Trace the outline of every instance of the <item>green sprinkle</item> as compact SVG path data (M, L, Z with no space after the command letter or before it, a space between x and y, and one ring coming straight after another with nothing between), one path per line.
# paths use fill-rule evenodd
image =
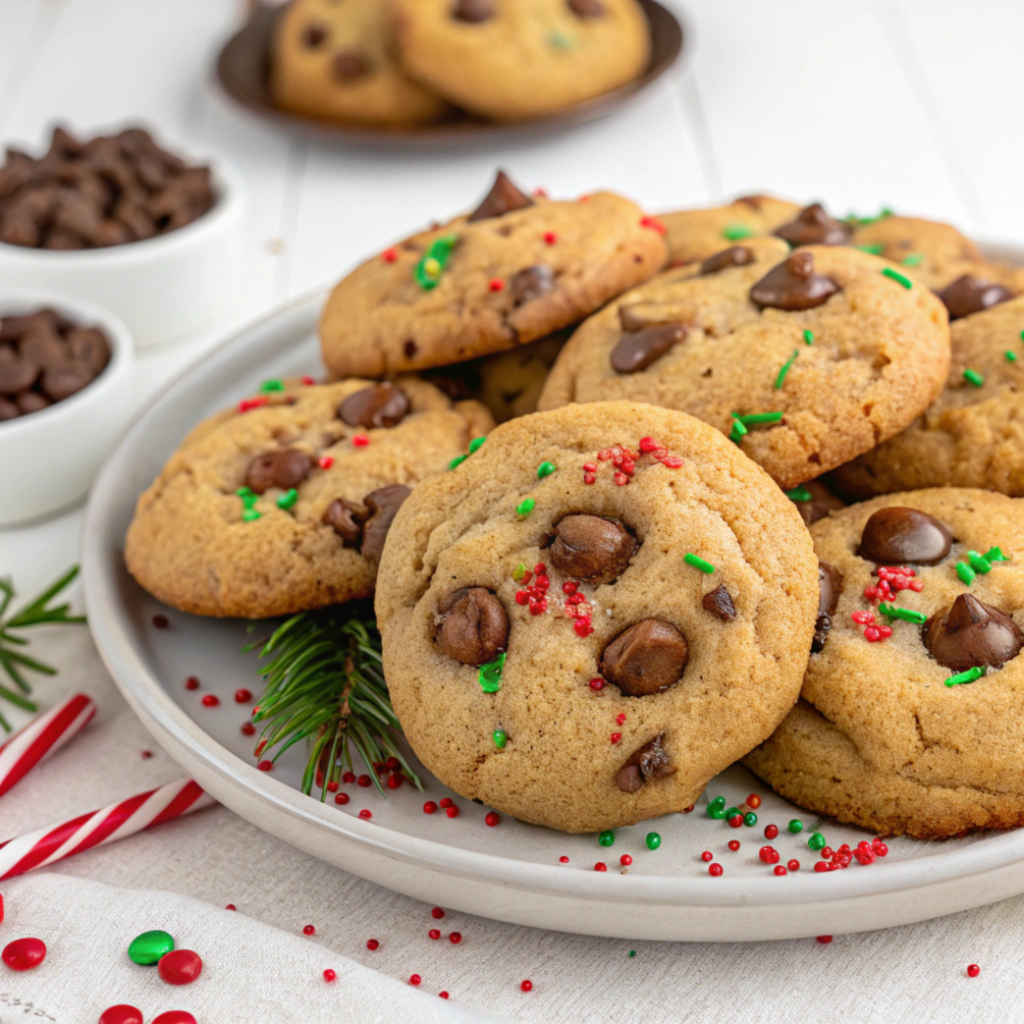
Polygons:
M527 498L516 506L516 512L521 516L527 516L535 509L535 500L531 498Z
M884 245L880 243L873 243L871 244L856 246L859 250L869 254L880 255L884 252Z
M748 434L748 430L746 427L740 420L735 419L729 437L730 440L736 443L740 443L743 437Z
M734 414L739 422L748 427L754 425L777 423L783 419L784 413L780 411L773 411L764 413L741 416Z
M808 848L814 851L820 851L826 844L825 837L819 832L814 832L808 837L807 844Z
M698 569L705 574L712 574L716 571L713 565L696 555L691 553L686 553L683 560L689 565Z
M289 510L295 505L298 499L298 493L295 488L292 488L277 498L277 506L283 510Z
M786 377L799 354L799 350L794 350L793 354L787 362L781 367L774 384L774 388L777 390L782 388Z
M548 36L548 41L549 45L558 50L567 50L572 48L574 44L574 40L569 36L563 33L556 31L552 31Z
M448 261L457 241L457 236L453 234L444 236L435 241L427 252L416 265L413 271L414 279L419 286L425 290L431 290L436 287L440 280L444 268Z
M755 233L753 229L743 224L735 224L727 226L723 231L722 234L725 239L731 241L738 241L752 237Z
M523 579L527 571L527 567L524 563L520 563L517 567L513 574L513 580L517 582Z
M974 550L968 551L968 560L971 567L978 573L983 575L987 574L991 571L992 566L988 559L984 557Z
M243 499L243 501L256 499L258 497L250 488L243 486L236 491L237 496Z
M478 674L478 681L484 693L494 693L500 690L503 669L508 655L504 651L491 661L480 666Z
M797 502L807 502L814 499L810 492L806 487L801 485L785 492L786 496L791 500Z
M254 509L250 508L246 508L241 515L244 522L251 522L261 518L261 513Z
M917 267L924 261L924 255L920 253L910 253L902 260L902 264L909 267Z
M648 848L653 851L658 849L661 844L661 838L659 834L655 832L651 832L647 834L645 841Z
M615 833L611 830L608 830L601 832L598 838L599 845L602 847L610 847L614 844L615 838Z
M967 369L963 372L963 376L966 381L975 387L982 387L984 384L984 377L976 371L972 369Z
M469 456L465 454L455 457L449 464L449 470L454 470L465 461Z
M740 813L737 807L733 806L726 809L725 812L725 819L730 820L734 817L739 816Z
M542 479L552 474L556 471L556 466L552 463L548 461L543 461L537 469L537 474L538 478Z
M263 382L259 389L260 393L282 392L285 390L285 386L282 380L278 379L270 379Z
M472 439L468 448L468 452L470 455L475 453L486 441L486 436L483 436Z
M505 748L508 740L508 737L505 731L501 729L498 729L493 732L492 737L495 747L500 750Z
M725 798L719 795L709 802L709 810L712 808L717 808L724 809L725 805Z
M628 954L628 957L633 958L637 955L635 950L630 950Z
M803 339L806 345L810 346L814 344L815 337L812 331L805 329L803 332Z
M880 613L892 619L898 619L919 624L922 624L927 621L927 616L920 612L909 609L902 608L888 603L883 602L878 605Z
M976 577L976 571L964 562L957 562L956 567L956 571L960 579L965 585L970 586Z
M801 833L804 827L802 820L798 819L792 819L788 824L787 828L790 833L795 835Z
M1009 350L1005 352L1006 359L1010 362L1016 362L1018 359L1018 355L1014 352Z
M983 666L976 666L966 671L947 678L944 682L947 687L972 683L986 674L986 668Z
M909 291L913 286L912 281L892 268L887 267L882 270L883 275L896 282Z
M745 826L752 827L757 824L758 820L756 813L751 811L744 815L743 820Z
M1008 561L1009 557L1004 554L999 547L993 547L986 552L983 557L991 563L995 562Z
M716 820L721 820L725 818L725 811L724 807L709 807L708 812L709 817Z

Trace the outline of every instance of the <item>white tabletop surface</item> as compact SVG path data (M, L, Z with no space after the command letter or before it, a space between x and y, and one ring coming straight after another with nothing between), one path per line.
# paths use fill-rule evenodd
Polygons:
M686 13L696 50L690 75L671 74L636 103L599 123L524 143L430 150L354 148L286 136L236 110L210 85L213 55L242 13L242 0L0 0L0 140L38 149L56 119L81 132L143 120L164 137L230 160L248 182L247 263L232 321L185 343L149 349L138 360L135 396L139 405L232 329L317 285L331 282L356 262L419 225L465 208L484 192L497 165L529 187L543 186L556 196L613 187L655 212L761 190L800 200L824 199L835 214L876 211L883 206L949 220L976 237L1024 240L1024 205L1019 200L1024 143L1019 128L1020 97L1024 95L1024 4L1010 0L787 0L662 0ZM476 1006L531 1020L790 1020L778 972L800 961L788 979L817 1016L834 1016L802 946L727 948L736 967L726 970L712 947L661 947L653 988L639 988L627 1003L605 991L590 966L577 974L563 958L593 946L604 957L608 942L560 939L544 946L553 963L547 1000L526 1011L477 991ZM1010 940L1023 903L899 931L900 941L862 936L846 952L847 976L832 966L828 984L844 991L843 1009L867 1019L897 1019L941 1020L957 995L935 999L937 978L931 968L904 975L909 988L891 1001L858 1000L857 973L866 981L905 970L898 957L917 942L952 954L941 970L941 985L959 986L971 943L985 931ZM0 532L0 575L12 574L25 594L75 561L80 509L44 522ZM137 874L104 872L98 851L81 858L85 876L139 887ZM180 870L163 872L184 893L217 900L209 884ZM490 926L494 956L530 930ZM372 901L374 887L325 868L351 896ZM673 987L676 1012L665 1018L657 1010L658 983ZM170 848L178 858L202 828L199 816ZM772 973L761 998L742 972ZM267 838L277 868L288 865L289 849ZM381 904L396 913L413 901L380 893ZM1010 993L991 988L992 1007L1009 1005ZM1022 965L1015 955L1007 973L1019 987ZM44 825L21 807L18 825ZM672 964L689 965L691 975L673 980ZM238 824L248 843L262 843L254 829ZM148 856L159 857L162 846L141 839ZM232 815L216 810L221 827ZM281 923L270 909L262 919ZM743 1006L730 997L743 990Z

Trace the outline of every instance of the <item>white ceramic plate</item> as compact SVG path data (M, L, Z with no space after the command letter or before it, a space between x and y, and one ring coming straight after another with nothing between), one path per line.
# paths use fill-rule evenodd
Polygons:
M251 740L239 732L251 709L233 702L237 687L259 690L255 657L238 653L247 636L243 622L198 619L163 607L134 584L123 567L122 544L135 502L182 437L202 418L253 393L263 379L321 371L314 328L324 296L318 293L247 329L166 389L109 458L92 493L84 531L84 581L90 624L100 651L124 695L160 744L222 803L274 835L324 860L385 886L436 904L496 919L565 931L626 938L729 941L814 936L880 928L936 917L1024 892L1024 830L931 843L894 839L888 857L866 868L854 862L848 870L814 874L806 837L817 826L833 847L871 837L857 829L820 821L779 799L742 768L732 768L711 783L696 809L617 831L613 847L600 847L596 836L567 836L505 818L494 829L485 825L486 808L456 797L461 816L425 815L422 802L452 794L425 773L425 795L406 785L384 799L373 789L342 786L352 799L346 806L326 805L297 791L303 752L293 748L270 774L256 770ZM762 795L758 826L735 829L706 815L707 797L721 794L733 805L752 791ZM766 823L778 824L781 863L798 858L801 870L779 878L757 858ZM712 878L699 854L711 850L725 874ZM661 834L661 847L651 852L644 841L650 830ZM220 696L220 707L205 708L200 698L209 691ZM794 817L804 821L804 833L792 836L785 826ZM190 674L200 677L203 689L188 692L183 684ZM154 629L153 615L166 614L171 628ZM627 874L618 865L624 852L634 859ZM1024 262L1022 251L1004 250L999 254ZM727 850L732 838L742 842L738 853ZM356 817L363 807L372 811L371 821ZM593 869L599 860L609 867L604 874Z

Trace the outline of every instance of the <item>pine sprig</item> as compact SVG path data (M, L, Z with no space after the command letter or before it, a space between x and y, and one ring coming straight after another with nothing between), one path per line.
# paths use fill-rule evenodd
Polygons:
M423 786L396 743L402 731L390 701L382 669L381 642L369 602L354 602L344 605L295 615L278 626L268 639L246 646L247 652L258 648L264 661L258 671L267 684L253 721L264 725L256 750L257 756L271 750L273 761L294 744L307 740L309 753L301 789L309 795L317 784L321 801L326 799L328 783L338 782L343 771L352 769L353 748L365 764L378 789L385 794L375 766L395 757L404 775L420 790Z
M66 604L51 607L51 603L75 578L80 570L74 566L40 595L16 612L5 618L16 593L12 580L0 578L0 666L17 689L13 689L0 683L0 699L30 712L37 711L37 705L29 699L33 688L24 673L32 672L52 677L57 672L55 668L28 655L23 650L30 642L17 632L39 625L85 623L85 617L69 615L70 605ZM0 713L0 728L7 732L12 729L9 723Z

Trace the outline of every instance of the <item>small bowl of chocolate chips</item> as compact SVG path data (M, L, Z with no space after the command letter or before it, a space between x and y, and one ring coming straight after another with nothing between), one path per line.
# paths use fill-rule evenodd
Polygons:
M120 319L89 302L49 292L23 289L0 292L0 499L0 527L36 518L73 505L85 496L104 457L132 411L130 397L133 361L132 337Z
M57 126L47 151L39 156L9 145L0 161L0 281L4 286L44 287L94 300L123 318L139 346L176 339L216 322L237 297L242 258L244 187L237 175L222 164L196 161L165 148L144 128L134 127L84 140Z

